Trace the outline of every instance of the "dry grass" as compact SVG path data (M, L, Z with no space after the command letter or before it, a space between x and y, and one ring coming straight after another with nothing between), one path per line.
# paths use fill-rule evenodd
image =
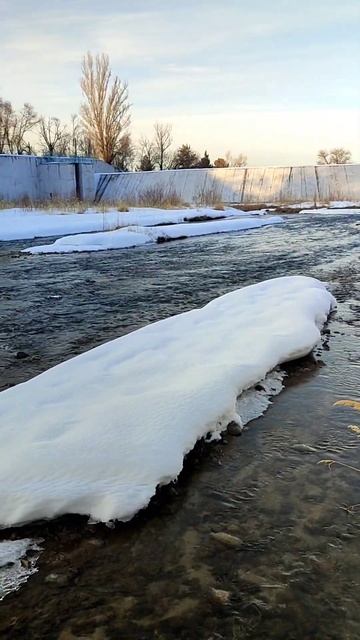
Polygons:
M0 210L4 210L14 208L19 205L13 202L14 201L0 200Z
M128 203L123 202L119 202L121 203L118 203L116 208L118 212L124 213L125 212L129 212L129 207Z
M91 209L103 213L111 209L116 209L119 213L128 212L131 207L144 207L166 209L180 208L188 206L180 197L174 189L169 188L165 188L160 185L156 185L144 190L135 196L115 201L98 202L90 201L80 201L76 199L72 199L68 200L56 197L48 200L33 200L29 198L23 198L16 201L10 201L0 200L0 209L21 208L25 210L30 211L37 209L44 211L59 211L67 213L84 213L86 210Z
M127 212L132 207L156 208L165 209L182 208L188 206L180 197L174 189L166 188L160 185L155 185L144 190L137 195L127 197L112 204L120 212Z
M161 208L166 209L179 208L185 205L183 201L175 190L170 188L166 189L160 185L155 185L154 187L150 187L139 194L136 199L136 204L133 206L138 206L154 208Z
M90 208L103 213L113 207L114 203L100 203L96 204L92 201L80 201L76 199L67 200L60 198L53 198L50 200L33 200L27 197L14 201L0 200L0 210L16 208L20 208L28 211L39 210L51 212L58 211L69 213L83 213Z
M196 194L195 201L198 206L209 206L216 210L220 211L224 210L224 206L221 193L217 187L213 186L214 187L206 188L202 189Z

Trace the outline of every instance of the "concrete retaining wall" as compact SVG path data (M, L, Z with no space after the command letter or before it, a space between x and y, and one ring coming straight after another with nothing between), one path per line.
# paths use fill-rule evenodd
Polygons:
M329 200L360 200L360 165L346 165L283 167L271 167L175 170L149 172L115 173L113 167L95 159L47 158L32 156L0 155L0 200L20 200L27 197L33 200L43 200L58 197L65 199L79 198L86 200L107 201L132 200L152 189L159 187L165 192L174 191L185 203L206 202L210 196L227 203L252 204L268 203L325 202Z
M97 179L95 171L101 171L114 172L114 168L101 161L90 158L44 158L35 156L15 155L0 155L0 200L17 201L27 198L34 200L46 200L57 197L67 200L77 197L86 200L94 200Z
M275 203L318 202L330 200L360 200L360 165L323 165L318 166L238 168L171 170L166 171L105 174L99 174L96 192L96 201L115 201L135 198L150 189L159 187L166 191L175 191L182 200L190 203L204 201L210 193L223 202L245 204Z

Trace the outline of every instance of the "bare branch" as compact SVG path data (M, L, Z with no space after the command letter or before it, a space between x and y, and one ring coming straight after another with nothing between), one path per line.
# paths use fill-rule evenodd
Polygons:
M58 118L54 117L45 118L42 116L39 121L39 128L38 130L41 148L44 155L67 155L69 150L70 140L70 134L68 133L66 125L62 125L60 120Z

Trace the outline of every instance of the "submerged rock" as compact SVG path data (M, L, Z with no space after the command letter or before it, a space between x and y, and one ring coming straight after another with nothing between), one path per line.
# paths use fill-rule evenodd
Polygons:
M318 451L316 448L306 444L302 443L297 443L299 444L294 444L292 447L292 449L301 453L317 453Z
M210 593L211 599L212 599L214 603L219 604L225 606L229 604L230 603L231 593L228 591L220 589L211 588Z
M236 536L229 534L225 532L211 532L210 536L216 541L224 545L232 547L239 547L243 544L241 539Z
M29 354L27 352L23 351L18 351L15 356L17 360L18 359L24 359L29 357Z

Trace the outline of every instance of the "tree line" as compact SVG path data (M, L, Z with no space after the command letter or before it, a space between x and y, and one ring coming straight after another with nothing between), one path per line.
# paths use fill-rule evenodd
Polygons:
M25 103L19 111L15 110L10 101L0 98L0 154L35 154L39 152L43 155L54 156L93 156L113 165L117 169L125 171L132 170L148 171L169 169L242 167L247 165L247 159L244 154L232 155L229 151L212 162L207 151L201 156L187 143L173 150L172 124L158 122L154 124L152 137L141 137L137 144L133 140L130 132L131 110L127 83L122 81L117 75L113 76L109 58L105 53L94 56L88 52L82 60L80 86L83 98L79 114L72 114L70 124L66 124L56 117L46 117L37 113L31 104ZM320 149L317 158L317 164L343 164L351 162L351 152L343 148L336 148L329 151ZM32 145L29 139L29 133L36 143Z

